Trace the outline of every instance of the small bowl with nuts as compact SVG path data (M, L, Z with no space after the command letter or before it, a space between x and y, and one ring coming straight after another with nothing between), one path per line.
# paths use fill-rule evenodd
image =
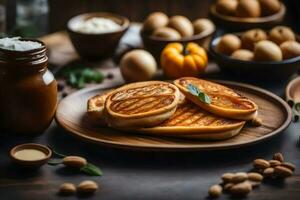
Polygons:
M234 33L228 33L215 37L210 44L210 53L224 72L235 75L240 75L246 77L267 80L277 80L283 78L287 78L298 70L300 65L300 37L294 33L291 28L284 26L277 26L267 31L256 28L244 32Z
M144 21L140 34L142 38L144 47L159 61L161 52L168 43L177 42L181 43L186 44L190 42L194 42L200 45L208 48L209 41L211 37L215 31L215 26L209 19L205 18L201 18L191 21L186 17L181 15L177 15L169 17L165 13L159 12L154 12L149 15Z
M212 4L210 8L210 15L215 23L219 26L227 30L236 31L241 31L254 28L270 28L281 23L282 22L286 12L286 8L284 4L279 0L217 0L216 3Z

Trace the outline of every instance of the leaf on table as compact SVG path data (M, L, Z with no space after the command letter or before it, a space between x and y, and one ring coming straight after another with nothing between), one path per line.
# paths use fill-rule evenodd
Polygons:
M80 167L80 171L81 171L89 175L96 176L101 176L102 174L102 173L101 169L94 165L90 163L87 163L86 165L81 168Z

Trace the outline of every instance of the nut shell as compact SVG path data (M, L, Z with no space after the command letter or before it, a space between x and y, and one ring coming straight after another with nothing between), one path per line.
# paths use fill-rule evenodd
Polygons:
M234 183L238 183L243 182L248 179L248 177L247 173L243 172L238 172L240 173L237 173L232 177L231 182Z
M98 184L96 182L89 180L87 180L82 182L78 185L77 189L79 193L90 194L94 193L97 189L98 191Z
M63 164L68 167L80 168L86 165L87 163L86 159L82 157L78 156L65 156L67 157L63 158Z
M210 187L209 192L208 192L210 197L215 197L213 198L219 197L222 193L222 187L219 185L214 185Z
M120 67L121 73L126 82L130 82L145 81L151 80L155 74L157 69L157 64L153 56L148 52L144 50L132 50L124 55L121 60L120 63Z
M276 13L281 9L281 5L279 0L259 0L260 5L261 7L262 15L265 16L272 15Z
M272 42L267 40L264 40L259 42L255 45L254 54L254 59L258 61L281 61L282 59L282 53L280 48L279 47L279 46Z
M211 20L204 18L200 18L198 19L193 22L194 34L200 34L213 32L215 30L215 26Z
M274 168L274 172L275 176L281 178L285 178L291 176L293 174L292 170L289 169L289 168L282 166L278 166Z
M231 58L239 60L248 61L252 61L254 59L254 55L253 52L245 49L239 49L235 51L234 51L231 56Z
M243 48L251 50L254 50L255 44L256 43L262 40L266 40L267 39L267 35L265 31L261 29L251 29L253 30L249 30L243 33L241 37L242 43Z
M230 193L235 196L244 196L251 192L252 191L252 187L250 183L246 181L245 182L239 183L235 185L230 188Z
M284 160L284 158L282 154L283 153L278 153L280 152L276 153L273 155L273 160L277 160L281 162L285 161Z
M178 31L182 37L189 37L193 35L194 33L193 25L192 24L189 19L183 16L177 15L175 16L173 16L170 18L168 26Z
M258 0L240 0L237 6L236 11L236 15L239 17L248 17L252 18L256 17L260 17L261 13L261 8L259 3Z
M263 159L255 159L253 162L253 167L256 169L265 169L269 167L270 167L270 166L269 162Z
M76 188L74 184L70 183L65 183L61 185L59 189L59 194L64 195L71 195L76 193Z
M223 174L221 178L225 184L226 183L231 182L232 178L236 175L233 173L226 173L224 174Z
M145 32L152 32L157 29L161 27L163 27L167 25L169 20L168 16L165 14L161 12L153 12L155 13L151 13L146 19L143 24L142 31Z
M280 46L283 56L284 59L287 59L299 56L300 54L300 44L298 42L294 41L285 41L287 42L283 42Z
M248 179L252 181L261 182L263 180L263 176L260 174L255 172L251 172L246 175L248 175Z
M294 32L288 27L284 26L278 26L271 29L271 31L269 33L269 40L273 41L274 42L279 45L286 41L295 41L296 39Z
M216 11L221 14L226 15L232 16L235 15L236 10L238 3L238 1L236 0L219 0L218 2L217 0L216 7Z
M230 55L235 51L241 48L241 41L236 35L230 34L224 34L226 35L222 36L216 47L216 51L219 53L227 55Z
M153 32L152 36L165 39L168 40L179 40L181 37L180 33L174 29L169 27L162 27L157 29Z

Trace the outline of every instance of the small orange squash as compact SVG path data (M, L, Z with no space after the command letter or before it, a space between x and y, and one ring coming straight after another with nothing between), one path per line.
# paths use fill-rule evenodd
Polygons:
M191 42L185 46L180 43L171 43L166 46L163 50L161 54L161 65L165 75L169 78L174 79L187 76L198 77L204 72L207 65L208 61L207 55L204 49L197 44Z

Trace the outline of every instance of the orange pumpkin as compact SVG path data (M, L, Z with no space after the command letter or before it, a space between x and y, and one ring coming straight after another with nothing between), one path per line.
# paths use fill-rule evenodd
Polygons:
M204 72L207 65L208 61L207 55L204 49L197 44L191 42L185 46L180 43L171 43L166 46L163 50L161 54L161 65L165 75L169 78L176 79L182 77L188 76L197 77Z

